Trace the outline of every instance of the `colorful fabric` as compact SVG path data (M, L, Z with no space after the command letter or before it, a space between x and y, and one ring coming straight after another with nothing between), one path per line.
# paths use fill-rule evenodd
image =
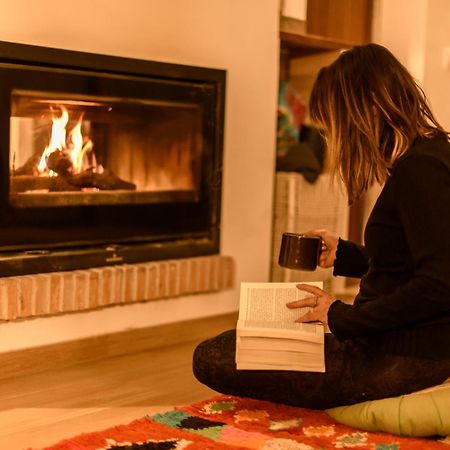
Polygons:
M279 88L278 112L277 129L277 155L282 156L286 153L289 147L298 143L300 127L301 128L306 111L306 106L297 92L286 82L281 82Z
M361 450L447 450L449 442L444 439L438 440L400 437L388 434L364 432L350 427L338 424L324 412L320 411L286 406L269 402L222 395L205 401L150 416L125 425L112 428L101 432L85 434L47 448L47 450L181 450L194 450L198 449L213 450L227 449L238 450L250 449L261 450L329 450L355 448Z

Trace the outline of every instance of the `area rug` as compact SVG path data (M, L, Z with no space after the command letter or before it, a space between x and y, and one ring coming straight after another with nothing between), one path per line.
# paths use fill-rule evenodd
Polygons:
M46 450L192 450L200 449L209 450L231 449L280 450L318 450L354 448L361 450L435 450L450 450L449 439L424 439L400 437L384 433L369 433L338 424L324 412L287 406L264 401L222 395L210 399L139 419L127 425L120 425L103 431L83 434L46 448Z

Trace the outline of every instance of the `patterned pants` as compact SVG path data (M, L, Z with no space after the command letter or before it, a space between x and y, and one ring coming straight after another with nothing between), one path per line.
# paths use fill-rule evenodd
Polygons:
M286 371L252 370L237 370L235 360L236 330L232 330L223 333L198 345L193 356L193 370L197 380L220 393L276 402L306 408L323 409L365 401L397 396L429 387L441 383L450 376L450 360L437 360L375 353L366 345L358 341L340 341L331 334L325 334L325 360L327 369L325 373Z

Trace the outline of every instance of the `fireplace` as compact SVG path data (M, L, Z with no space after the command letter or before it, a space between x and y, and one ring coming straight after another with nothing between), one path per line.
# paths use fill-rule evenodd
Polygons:
M76 269L114 264L214 254L219 252L222 150L225 88L225 72L221 70L139 60L9 43L0 43L0 259L1 276Z

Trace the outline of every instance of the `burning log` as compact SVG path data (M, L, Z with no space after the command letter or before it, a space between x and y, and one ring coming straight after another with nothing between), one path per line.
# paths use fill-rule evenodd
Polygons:
M103 173L97 173L90 170L85 170L79 174L71 175L69 182L72 184L81 188L85 187L89 188L90 187L96 188L100 190L136 190L136 184L123 180L109 170L104 170Z
M80 191L87 187L100 190L136 190L136 185L120 178L111 171L104 170L102 166L97 164L96 158L93 149L94 144L89 137L82 134L83 114L79 117L77 124L70 131L66 138L66 127L69 122L69 112L65 106L59 105L61 112L60 117L52 117L52 129L50 141L43 151L34 153L18 170L13 170L11 174L11 193L18 193L30 191L46 190L52 192Z
M45 177L28 175L11 177L10 182L10 190L12 194L21 193L29 191L48 191L52 192L73 191L81 191L81 188L67 181L65 177L58 176L54 177Z
M102 173L96 173L91 170L86 170L79 174L71 175L73 174L54 176L56 177L46 177L30 175L13 176L10 180L10 191L14 194L29 191L47 190L51 192L76 191L80 191L84 188L96 188L100 190L136 190L136 185L130 182L123 180L113 173L107 170Z
M10 189L11 193L18 193L27 191L42 190L49 190L53 182L51 177L41 177L33 175L20 175L18 176L14 176L10 178Z
M36 152L31 156L27 159L27 160L22 166L17 169L16 168L13 172L14 175L21 176L28 175L32 175L37 172L37 167L39 163L41 156L41 152Z
M51 192L77 191L81 191L81 188L75 185L70 182L70 177L62 176L58 176L54 177L51 177L52 181L49 190Z
M68 176L72 172L73 166L72 160L70 158L67 154L59 150L58 150L51 153L48 157L46 162L49 169L58 174L64 176Z

